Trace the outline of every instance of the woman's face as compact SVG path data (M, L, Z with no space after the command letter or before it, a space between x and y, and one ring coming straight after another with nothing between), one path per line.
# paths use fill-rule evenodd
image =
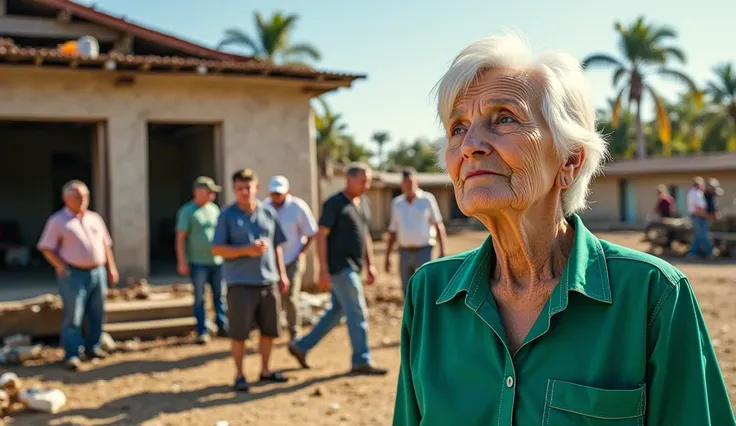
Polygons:
M445 155L447 169L454 183L456 198L460 208L467 216L483 216L509 210L524 211L540 199L550 196L557 180L565 180L558 177L562 164L555 152L550 131L541 115L542 86L539 79L530 72L498 69L484 72L456 102L446 129L449 143Z

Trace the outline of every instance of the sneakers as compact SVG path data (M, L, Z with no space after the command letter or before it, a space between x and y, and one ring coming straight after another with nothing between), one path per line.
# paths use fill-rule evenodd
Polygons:
M201 334L197 336L196 342L197 344L204 345L210 342L211 338L209 334Z
M81 368L82 362L80 358L75 356L68 359L65 363L65 367L69 370L73 371L77 371Z
M373 375L380 376L388 374L388 370L383 368L378 367L371 363L370 364L360 365L362 366L353 367L351 371L352 374L369 375Z
M306 354L300 350L295 346L294 341L288 345L288 350L291 355L296 359L302 368L309 369L310 365L307 362L306 358Z
M96 348L89 352L86 352L86 357L89 359L95 359L93 358L103 359L107 357L108 355L109 354L100 348Z

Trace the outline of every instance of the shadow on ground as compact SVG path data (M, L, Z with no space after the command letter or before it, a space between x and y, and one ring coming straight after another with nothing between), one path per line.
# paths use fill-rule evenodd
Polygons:
M318 377L302 382L270 388L262 391L252 391L248 393L237 393L228 386L213 386L189 391L175 392L144 392L111 401L98 408L68 410L53 415L43 414L24 414L16 419L24 425L33 425L72 426L76 425L74 418L92 419L99 425L112 426L139 425L160 415L233 404L246 404L250 402L286 393L293 393L317 384L349 376L349 372L322 377ZM99 414L112 412L119 413L111 417L107 415L103 417Z

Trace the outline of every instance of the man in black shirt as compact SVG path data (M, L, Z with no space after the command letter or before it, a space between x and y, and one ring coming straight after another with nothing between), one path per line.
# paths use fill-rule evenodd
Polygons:
M352 373L379 375L387 374L387 370L373 365L368 342L368 315L360 272L365 261L367 272L367 285L373 284L376 272L373 260L372 240L370 234L370 206L368 198L364 196L371 184L372 172L369 166L361 163L356 163L348 166L345 189L329 198L324 204L317 237L318 254L320 263L319 284L323 291L330 290L332 298L332 307L326 311L309 334L292 342L289 346L289 351L297 360L303 368L309 368L305 355L346 316L349 335L353 349L352 366Z

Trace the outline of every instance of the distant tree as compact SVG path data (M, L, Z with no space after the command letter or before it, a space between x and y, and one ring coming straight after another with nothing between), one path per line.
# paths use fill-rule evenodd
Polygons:
M383 164L383 149L385 144L390 140L390 136L388 132L383 131L379 132L375 132L372 136L372 139L378 147L378 151L377 154L378 158L377 162L380 169Z
M640 17L628 27L619 22L615 22L615 29L618 33L623 60L604 53L593 54L584 59L583 66L587 69L594 66L612 66L614 70L612 84L617 91L612 112L614 123L621 110L624 97L628 93L628 109L633 103L635 107L635 125L638 157L643 159L647 155L645 130L641 115L641 104L644 94L648 93L656 107L656 121L660 139L665 145L671 142L671 126L664 101L645 80L649 75L659 75L669 77L683 83L695 94L700 93L691 79L682 72L666 67L671 60L685 64L685 54L680 48L664 44L668 41L676 38L677 34L675 30L667 26L657 26L645 23L644 18Z
M615 159L622 158L631 158L636 150L636 144L634 143L634 120L632 114L626 111L613 117L612 111L615 101L611 99L608 100L609 109L599 109L597 113L597 128L604 136L608 142L610 155Z
M706 137L708 148L718 148L719 140L723 141L724 149L730 151L736 151L736 67L731 63L727 63L716 66L712 69L717 78L707 82L706 93L710 96L713 106L712 110L708 113L705 119L709 128Z
M363 144L356 142L352 136L345 137L346 147L346 159L350 162L368 162L372 156L373 157L374 153L364 146Z
M404 167L413 167L419 172L442 172L437 164L436 155L436 148L425 139L417 139L411 144L402 141L397 148L388 153L387 165L390 170L398 170Z
M292 14L286 15L281 12L274 13L269 20L265 20L259 12L253 12L256 25L256 36L252 37L242 30L235 28L226 29L223 38L218 45L218 50L231 45L246 49L256 58L276 65L309 66L303 59L319 61L321 56L318 50L313 45L301 43L292 44L289 39L290 34L294 28L299 15Z

